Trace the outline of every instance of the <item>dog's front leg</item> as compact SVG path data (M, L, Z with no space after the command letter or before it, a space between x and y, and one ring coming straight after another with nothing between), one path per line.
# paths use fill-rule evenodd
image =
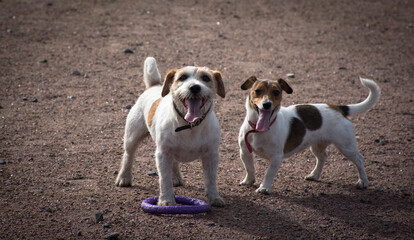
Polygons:
M160 193L158 201L158 205L172 205L176 204L175 199L175 194L173 188L172 173L173 157L164 152L163 152L157 148L156 153L156 163L159 176Z
M284 154L275 154L270 161L270 164L265 173L265 175L263 181L260 186L256 191L256 192L266 194L270 194L271 189L272 185L273 182L277 172L280 167L282 161L283 155Z
M212 206L221 207L223 207L225 204L224 200L221 198L218 192L216 183L218 163L219 161L219 157L218 150L213 153L204 155L201 157L203 169L204 177L204 181L206 194L209 202Z
M241 146L240 151L240 157L244 165L246 171L246 175L243 181L239 183L241 184L239 185L244 185L249 186L253 185L255 181L255 168L254 163L253 154L248 152L246 147L245 146L243 150L243 146Z

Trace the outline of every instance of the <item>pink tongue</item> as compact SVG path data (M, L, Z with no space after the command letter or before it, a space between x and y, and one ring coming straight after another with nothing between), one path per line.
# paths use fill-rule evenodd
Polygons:
M188 107L187 112L184 118L187 122L192 123L197 120L201 118L200 110L201 104L201 99L188 99L186 103Z
M268 130L270 126L270 119L272 112L271 110L263 110L259 109L259 116L258 120L256 124L256 130L260 132L263 132Z

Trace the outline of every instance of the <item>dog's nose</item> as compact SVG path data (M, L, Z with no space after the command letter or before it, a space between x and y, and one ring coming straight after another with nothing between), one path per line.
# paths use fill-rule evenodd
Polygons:
M196 94L198 94L201 90L201 89L200 85L194 85L189 88L191 92L191 93Z
M263 108L267 110L271 108L272 103L270 102L265 102L267 103L263 103Z

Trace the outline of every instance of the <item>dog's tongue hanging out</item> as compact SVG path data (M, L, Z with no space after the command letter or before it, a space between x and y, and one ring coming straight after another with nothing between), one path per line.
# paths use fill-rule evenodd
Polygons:
M199 119L201 119L201 115L200 110L202 102L201 99L199 99L191 98L186 101L187 112L184 118L187 122L192 123Z
M268 130L270 126L270 120L272 113L272 111L270 110L266 110L258 109L258 112L259 116L258 120L256 124L256 130L259 132L264 132Z

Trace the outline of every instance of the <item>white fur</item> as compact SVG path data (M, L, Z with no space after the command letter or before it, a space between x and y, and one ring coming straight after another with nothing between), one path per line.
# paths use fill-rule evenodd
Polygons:
M270 160L270 164L265 174L263 181L260 186L256 191L262 193L270 193L271 187L275 176L281 164L283 158L288 157L310 146L312 152L315 156L317 160L315 168L305 179L310 180L318 180L327 156L325 150L328 145L333 144L349 159L356 165L359 175L358 188L366 188L368 185L368 180L364 168L363 158L358 150L354 131L354 127L351 121L346 118L338 111L333 109L325 104L308 104L316 107L319 111L322 117L322 126L318 129L313 131L307 130L301 144L290 152L284 153L283 149L289 133L291 119L294 117L299 118L294 105L287 107L280 107L272 116L272 120L277 114L277 119L268 131L260 133L252 133L248 136L248 140L253 149L253 152L262 157ZM248 98L246 104L247 114L239 133L240 156L246 170L246 176L240 185L252 185L255 181L255 169L253 160L253 154L248 151L245 141L245 134L252 129L248 123L249 120L255 123L258 117L256 110L249 107ZM380 90L377 84L371 80L360 78L362 84L370 89L370 93L366 100L361 103L348 105L350 115L365 112L375 105L379 98L380 94Z
M161 78L154 58L148 58L144 61L144 80L147 90L140 96L128 115L125 128L124 145L125 150L121 164L120 170L116 180L116 186L130 186L132 179L131 171L135 153L140 142L149 133L156 144L156 153L155 151L156 164L159 176L160 192L158 204L163 205L175 204L175 195L172 187L182 185L183 181L179 168L179 162L189 162L201 158L204 174L204 180L208 201L215 206L223 206L224 202L219 195L216 185L217 170L219 159L219 154L218 150L220 137L219 123L213 111L214 105L200 125L191 129L175 132L176 128L187 124L176 112L173 107L173 98L180 94L186 94L191 84L200 84L203 92L211 98L211 104L214 104L215 91L213 91L201 82L196 79L190 78L174 92L170 92L161 100L153 118L152 127L148 126L147 118L153 102L160 98L162 89L161 82ZM192 66L184 69L189 75L195 70Z

